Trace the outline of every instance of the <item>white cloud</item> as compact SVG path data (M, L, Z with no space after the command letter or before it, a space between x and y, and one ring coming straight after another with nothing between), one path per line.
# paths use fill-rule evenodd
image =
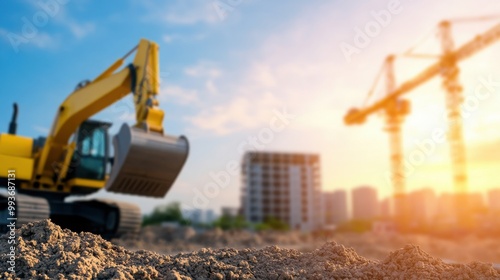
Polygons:
M192 34L188 34L182 33L184 34L166 34L162 36L162 41L165 43L169 44L175 41L176 42L194 42L202 40L206 38L208 34L204 33Z
M263 63L256 63L252 66L252 71L253 73L252 77L255 81L257 83L262 85L263 86L268 87L272 87L276 85L275 77L274 77L269 64Z
M214 8L211 1L203 0L177 0L173 1L166 1L163 6L159 6L157 1L141 1L140 4L146 7L148 13L145 18L147 20L153 20L163 22L170 24L183 25L192 25L200 23L211 24L220 21Z
M58 26L69 31L76 39L81 39L92 33L95 29L95 24L90 22L79 22L69 15L67 11L67 6L63 5L58 5L50 11L40 5L42 3L38 1L28 1L29 5L31 5L34 10L31 14L27 14L23 17L28 23L19 22L19 27L9 30L0 28L0 34L16 51L24 44L30 44L41 49L50 49L57 48L62 40L60 40L61 34L59 33L49 33L44 30L48 24L53 23ZM46 16L46 22L42 25L35 25L34 16L38 14L42 14ZM31 31L29 36L22 33L24 29L23 24L31 24Z
M85 23L76 23L75 21L67 20L67 22L66 23L71 32L77 39L81 39L92 33L95 29L95 24L89 22Z
M188 67L184 69L185 74L189 76L196 77L200 77L217 78L221 76L221 71L217 68L209 65L209 63L203 62L201 62L194 66Z
M323 129L343 127L342 118L345 102L337 100L340 93L334 94L335 74L343 71L335 63L331 53L327 47L329 40L325 40L322 30L313 34L302 32L297 32L295 27L300 29L301 23L291 26L291 31L269 37L260 48L251 51L245 55L252 58L238 74L221 77L222 69L213 69L206 63L186 68L185 73L192 77L217 77L217 90L221 92L219 97L228 96L223 100L218 99L206 101L215 105L209 109L203 110L189 119L194 128L220 135L224 135L268 125L273 110L286 107L299 118L292 125L296 128L312 127ZM208 81L205 86L210 93L211 85Z
M44 136L48 135L49 131L49 128L48 128L41 126L36 125L32 127L34 128L33 129L38 132L44 135Z
M31 38L27 38L23 36L14 32L11 32L5 29L0 28L0 35L4 40L5 42L9 43L14 50L18 51L20 47L24 44L31 44L41 49L53 49L57 47L60 41L58 36L52 35L45 32L39 32Z
M71 34L77 39L82 39L90 34L95 31L95 24L91 22L82 22L78 21L73 17L69 13L67 7L69 6L61 6L59 11L54 17L54 21L59 25L63 27L68 29Z
M207 80L205 84L206 89L212 94L214 94L218 92L218 90L216 86L215 85L213 80Z
M250 98L245 94L242 91L243 95L236 95L225 102L201 111L196 115L187 119L193 126L206 132L211 132L217 135L225 135L236 132L268 125L273 113L273 109L280 109L283 105L280 101L275 98L273 94L267 93L258 96L258 98Z
M173 40L173 36L169 35L163 35L162 38L163 42L166 43L171 43Z
M160 93L158 99L161 102L171 102L183 105L195 105L199 103L199 99L196 90L186 89L179 86L173 85L169 85L160 89Z
M134 112L122 112L122 113L119 117L118 115L118 120L122 122L131 122L136 120L136 113Z
M42 11L46 13L50 16L48 21L54 21L58 25L62 27L67 28L74 37L78 39L82 39L92 33L95 29L95 24L91 22L79 22L73 17L69 14L68 9L69 5L65 4L61 4L56 7L53 12L47 12L46 8L43 9L42 2L38 1L31 1L30 4L35 8L37 12Z
M54 48L59 44L59 40L57 37L44 32L40 32L39 34L32 39L31 40L32 43L39 48L43 49L47 49Z
M222 71L218 68L212 65L208 62L201 62L193 66L188 67L184 69L184 73L188 76L195 78L201 78L205 79L205 86L204 90L205 90L212 94L217 94L219 91L215 81L222 76Z

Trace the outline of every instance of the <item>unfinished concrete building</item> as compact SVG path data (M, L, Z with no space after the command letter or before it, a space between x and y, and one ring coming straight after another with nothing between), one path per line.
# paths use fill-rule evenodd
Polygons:
M244 155L242 166L242 205L244 215L248 222L257 223L263 222L268 218L276 218L288 224L291 229L297 229L303 231L310 231L320 228L322 221L322 214L320 168L320 156L315 154L281 153L259 152L249 152Z

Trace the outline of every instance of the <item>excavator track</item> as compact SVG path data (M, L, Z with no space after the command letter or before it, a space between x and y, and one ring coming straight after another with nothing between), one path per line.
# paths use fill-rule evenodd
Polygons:
M56 201L49 201L44 198L31 196L23 194L16 194L15 199L15 216L9 215L8 202L8 196L5 194L0 194L0 232L8 232L7 225L14 220L17 228L25 224L51 218L53 222L65 228L78 232L85 231L94 233L102 236L107 239L118 238L136 238L139 232L142 220L140 209L135 204L105 199L86 200L70 202Z
M15 194L15 216L16 227L18 228L25 224L41 220L50 218L50 207L48 202L46 199L22 194ZM8 196L5 194L0 194L0 227L2 232L7 232L7 224L12 220L7 220L14 217L9 214L8 205Z
M129 238L133 238L137 237L140 230L142 220L140 208L135 204L118 201L102 199L99 199L98 201L105 204L118 210L118 226L115 233L113 237L116 238L120 238L124 237Z
M139 207L133 204L105 199L93 199L91 200L78 200L70 202L54 201L50 202L52 207L51 216L52 221L62 227L77 232L89 232L100 235L104 238L109 240L115 238L120 238L126 236L137 236L140 229L142 219Z

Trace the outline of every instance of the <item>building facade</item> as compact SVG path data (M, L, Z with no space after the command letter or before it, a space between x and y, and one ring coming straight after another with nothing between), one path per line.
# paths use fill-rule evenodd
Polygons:
M382 218L387 219L392 217L393 215L393 204L392 206L393 201L391 197L387 197L387 198L382 199L379 204L379 216Z
M284 222L292 229L304 231L312 231L318 229L322 223L320 167L320 159L318 154L279 153L261 152L249 152L244 155L242 166L242 205L243 213L247 221L254 223L264 222L268 218L275 218Z
M437 203L438 199L435 194L433 190L429 188L425 188L411 192L408 196L408 204L409 216L413 225L417 226L420 225L429 224L433 222L435 218L438 207Z
M234 218L238 216L239 214L239 208L233 207L223 207L222 206L221 211L222 216L232 217Z
M353 219L360 220L369 220L374 218L378 216L379 209L379 205L377 197L377 192L375 188L370 187L366 186L355 188L352 192L352 209Z
M491 189L490 191L489 189L487 196L488 202L488 206L491 211L495 211L496 212L500 211L500 189Z
M343 190L338 190L331 192L323 192L322 196L323 202L323 207L324 225L338 225L343 223L348 220L347 206L347 192Z

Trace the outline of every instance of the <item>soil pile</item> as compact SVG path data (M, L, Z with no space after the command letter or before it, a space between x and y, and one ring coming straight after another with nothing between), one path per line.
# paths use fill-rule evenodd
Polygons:
M142 249L151 250L161 253L172 253L196 251L202 248L215 248L230 247L238 249L251 247L258 248L271 245L289 246L311 244L311 237L297 232L287 232L285 233L277 231L251 232L244 230L230 230L224 231L218 228L210 229L199 232L190 227L171 228L158 226L147 226L141 230L141 232L137 239L116 239L112 241L113 243L134 251ZM315 249L315 245L311 245Z
M428 255L416 246L410 245L391 253L383 261L371 261L357 255L355 251L333 242L326 243L321 248L309 253L301 253L295 250L283 249L273 246L262 249L247 249L239 250L230 248L214 250L204 249L191 253L169 256L143 250L132 252L104 240L100 237L89 233L76 233L63 229L47 220L26 225L17 231L16 258L15 276L6 272L9 266L7 253L10 246L7 242L7 235L0 237L0 266L2 279L182 279L360 279L500 279L500 274L489 265L475 262L465 265L457 265L444 264L441 260Z

